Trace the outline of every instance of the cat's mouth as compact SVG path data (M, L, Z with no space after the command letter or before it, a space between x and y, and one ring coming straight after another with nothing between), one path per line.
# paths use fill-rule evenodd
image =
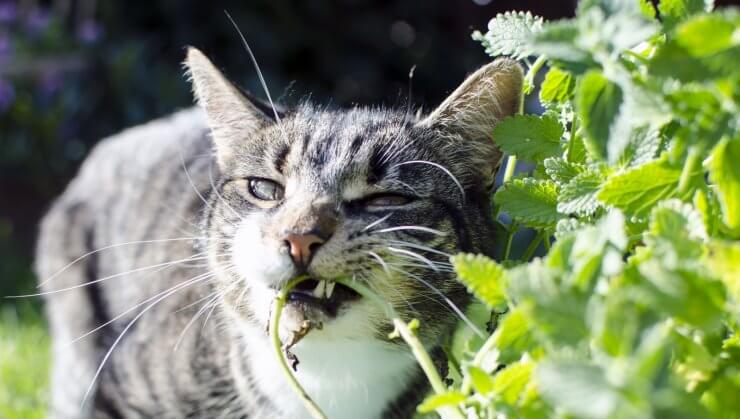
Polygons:
M361 297L358 293L348 287L334 281L326 280L308 279L295 286L288 295L288 304L321 310L330 317L336 317L341 306L347 302L360 299Z

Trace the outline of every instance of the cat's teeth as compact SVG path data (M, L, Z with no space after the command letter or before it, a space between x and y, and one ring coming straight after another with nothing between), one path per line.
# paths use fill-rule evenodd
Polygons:
M332 295L336 284L334 281L328 281L326 285L326 297L327 299L331 298Z
M318 280L318 284L316 287L313 291L313 296L317 298L324 298L325 293L326 289L326 281L322 280Z

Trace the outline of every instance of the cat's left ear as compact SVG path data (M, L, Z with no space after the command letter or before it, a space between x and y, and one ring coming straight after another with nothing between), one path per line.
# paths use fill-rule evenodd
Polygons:
M493 127L503 119L518 112L520 106L523 77L522 68L515 60L502 58L482 67L471 75L432 112L417 124L435 130L447 152L460 156L480 169L482 175L490 177L499 164L502 154L492 139Z
M264 105L250 97L239 89L224 76L202 52L190 46L187 51L187 57L184 63L193 86L194 95L199 105L204 109L212 134L218 160L222 164L229 160L236 144L250 138L260 129L274 122L273 116L266 110Z

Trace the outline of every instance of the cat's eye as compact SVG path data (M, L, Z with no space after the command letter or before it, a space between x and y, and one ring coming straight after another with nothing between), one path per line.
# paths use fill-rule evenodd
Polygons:
M283 186L271 180L260 178L250 178L248 184L248 188L251 195L260 200L265 201L277 201L282 199L284 194Z
M370 197L364 200L364 205L369 208L376 208L393 207L402 206L407 204L412 201L410 198L402 195L392 194L383 194Z

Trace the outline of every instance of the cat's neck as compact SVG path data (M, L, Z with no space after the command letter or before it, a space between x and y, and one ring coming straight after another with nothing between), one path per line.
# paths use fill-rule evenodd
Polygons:
M411 354L402 347L397 347L376 339L359 340L355 339L331 340L321 335L319 330L303 339L293 350L300 361L296 375L306 391L330 418L343 418L372 419L389 417L388 410L392 407L396 410L407 403L398 400L402 397L414 401L413 407L427 387L419 379L420 372ZM242 323L236 332L242 335L240 347L243 359L240 363L249 382L243 385L243 391L256 391L267 399L263 405L266 410L278 409L282 418L309 418L308 413L302 403L290 388L279 366L265 331L251 324ZM268 410L256 417L271 417ZM246 395L254 400L255 394Z

